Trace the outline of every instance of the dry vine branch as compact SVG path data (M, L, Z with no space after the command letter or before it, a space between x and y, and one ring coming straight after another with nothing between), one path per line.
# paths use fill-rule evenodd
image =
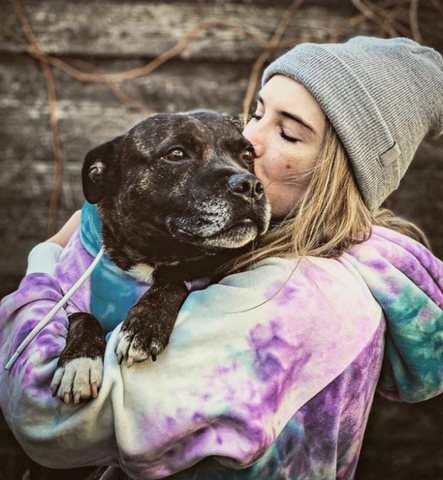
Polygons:
M396 37L400 35L391 25L386 25L383 19L376 13L376 9L372 6L367 5L360 0L351 0L354 6L359 10L370 20L379 25L381 29L387 32L391 37Z
M148 75L164 63L169 60L180 54L193 39L202 31L214 26L222 26L242 34L246 37L250 38L261 47L265 47L267 42L254 35L246 30L241 26L222 21L215 19L210 19L201 22L192 30L185 35L175 46L166 51L144 66L122 72L111 74L93 74L81 71L68 63L58 58L36 52L31 49L29 53L39 59L52 65L69 74L79 81L99 83L108 82L121 82ZM17 2L19 0L9 0Z
M370 0L365 0L367 6L374 10L378 16L380 22L374 22L380 25L381 30L389 33L388 30L383 28L383 23L385 22L386 18L389 14L382 6L374 3ZM403 35L407 37L410 36L410 31L400 23L395 20L392 23L395 28L393 29L397 32L397 36ZM397 6L402 7L409 4L411 0L405 0L401 1L396 1Z
M422 41L422 37L419 29L418 14L418 0L411 0L411 3L409 13L410 23L412 35L413 38L416 42L421 43Z
M394 23L395 23L397 18L404 8L402 4L399 4L389 12L386 12L386 16L384 21L383 22L383 26L381 29L381 33L392 27Z
M48 96L49 119L50 121L52 145L55 163L55 178L54 187L50 197L49 214L47 234L50 238L56 233L56 219L58 202L63 182L63 155L59 140L57 116L57 99L54 79L52 73L50 66L44 62L40 62L41 67L44 75ZM23 32L34 51L42 55L41 48L33 32L22 6L18 0L9 0L20 21Z
M331 31L319 33L307 34L301 37L295 37L283 40L279 43L279 48L290 48L300 43L316 41L327 39L331 42L335 42L338 41L339 35L345 30L350 27L354 27L364 22L368 19L366 15L360 13L343 21L333 29ZM394 6L397 8L400 7L404 4L409 4L409 0L388 0L381 3L380 7L388 8Z
M433 6L442 16L443 19L443 7L439 0L430 0Z
M262 53L255 62L251 74L243 104L243 123L246 124L247 118L258 81L261 70L266 61L268 60L272 53L278 46L288 26L290 21L300 7L304 0L294 0L288 9L285 11L273 36Z
M131 98L123 91L121 87L117 86L114 82L106 81L106 83L119 101L124 104L132 108L139 110L147 115L150 115L156 112L153 110L148 108L144 105ZM89 62L82 60L76 59L75 62L80 65L85 69L94 70L98 72L103 75L105 73L97 67Z
M0 34L9 39L19 46L27 53L34 58L50 65L57 66L53 60L57 60L44 53L35 52L31 46L23 41L19 36L6 27L3 27L3 30L0 30ZM148 115L155 112L144 105L131 98L118 86L112 82L104 81L109 87L112 92L120 102L127 105L132 108L140 110ZM74 62L80 65L85 69L98 71L102 74L104 73L97 67L89 62L83 60L75 59ZM69 65L66 61L66 65Z

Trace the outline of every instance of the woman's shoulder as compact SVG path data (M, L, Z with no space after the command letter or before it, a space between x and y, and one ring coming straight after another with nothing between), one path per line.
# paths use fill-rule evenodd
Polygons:
M192 293L184 305L184 310L204 307L212 318L219 307L223 314L244 312L243 322L250 321L252 325L269 323L272 318L273 328L286 332L285 336L309 332L308 337L316 344L320 342L326 347L331 340L335 339L343 346L350 342L356 342L362 346L370 339L383 318L381 308L374 298L364 280L353 265L340 259L331 259L308 257L301 259L285 259L272 257L261 261L248 271L227 276L217 284L212 285L201 291Z
M435 290L436 286L443 288L443 263L437 258L421 243L403 234L384 227L375 226L366 240L349 248L339 258L329 258L309 256L298 259L272 257L257 262L251 270L238 276L231 276L224 280L227 284L235 283L239 285L255 285L262 288L276 284L283 285L286 281L292 288L296 287L306 293L311 291L332 292L337 295L337 302L354 302L362 299L370 304L375 302L373 288L380 290L387 283L404 283L405 276L429 294L428 290Z
M358 306L362 304L374 306L374 310L379 314L379 309L375 308L376 303L365 281L354 264L343 257L335 258L328 258L309 256L297 259L272 257L259 261L248 271L228 276L219 283L230 287L259 289L270 295L289 295L295 302L301 297L309 297L313 305L319 305L326 296L331 303L339 305Z

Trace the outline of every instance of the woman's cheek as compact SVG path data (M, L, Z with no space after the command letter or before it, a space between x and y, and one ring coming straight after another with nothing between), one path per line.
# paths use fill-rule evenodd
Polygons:
M281 152L276 149L270 149L273 153L272 158L265 159L261 159L261 162L259 164L261 171L268 180L272 180L274 181L282 179L285 175L290 164L285 156L281 154Z

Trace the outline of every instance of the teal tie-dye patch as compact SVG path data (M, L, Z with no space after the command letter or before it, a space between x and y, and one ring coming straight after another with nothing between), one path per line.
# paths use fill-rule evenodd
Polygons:
M106 332L111 332L117 325L125 320L129 310L149 287L149 285L138 282L117 266L107 255L104 255L94 270L91 276L91 312L98 320ZM86 202L83 206L81 212L81 221L80 236L83 246L95 258L102 247L101 232L101 221L96 206Z
M424 401L441 393L443 386L443 311L426 293L401 271L374 251L377 256L376 263L364 263L350 255L346 256L357 270L382 308L386 318L387 326L385 353L378 386L387 391L397 392L399 400L410 402Z

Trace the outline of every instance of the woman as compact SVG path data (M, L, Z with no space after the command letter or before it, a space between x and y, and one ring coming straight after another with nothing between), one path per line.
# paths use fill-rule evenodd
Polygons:
M99 464L118 466L132 478L223 479L353 479L375 387L389 398L414 402L432 397L442 392L443 266L421 243L427 241L418 228L378 207L397 186L424 135L443 131L443 61L439 53L402 38L386 40L359 36L343 44L301 44L275 61L265 71L256 112L244 132L256 149L255 172L263 182L272 206L274 225L254 251L240 259L227 277L218 284L190 294L181 311L169 345L155 365L147 362L129 370L118 365L114 352L118 329L114 331L107 345L104 380L98 397L86 405L66 405L51 396L49 387L66 335L66 312L61 310L22 355L10 373L1 372L0 402L7 421L27 453L38 462L57 469ZM79 241L76 215L58 235L31 251L28 272L17 291L4 299L0 311L0 360L4 364L30 329L62 296L56 265L65 248ZM108 469L105 478L117 478L119 469ZM89 221L82 211L81 228Z

